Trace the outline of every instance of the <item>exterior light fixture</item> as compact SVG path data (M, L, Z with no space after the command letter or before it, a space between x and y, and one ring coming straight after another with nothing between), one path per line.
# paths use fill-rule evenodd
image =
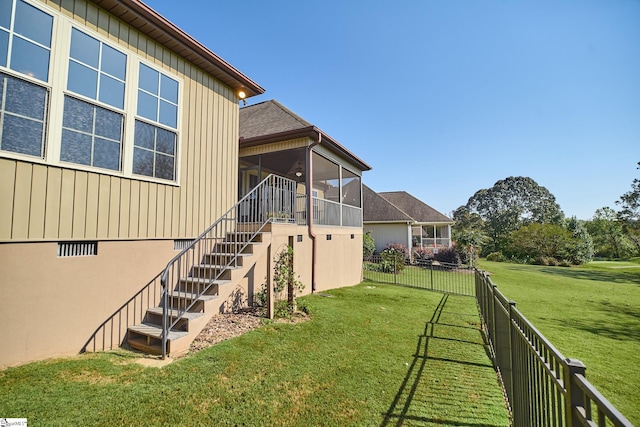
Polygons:
M240 90L238 93L238 97L242 100L244 106L245 105L246 107L246 102L245 97L246 99L246 93L244 91Z

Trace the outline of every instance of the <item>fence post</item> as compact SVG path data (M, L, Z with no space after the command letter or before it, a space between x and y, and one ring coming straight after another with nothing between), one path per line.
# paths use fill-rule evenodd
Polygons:
M431 261L429 266L430 270L430 289L432 290L434 289L433 282L433 261Z
M394 252L393 257L393 270L394 284L397 284L397 257Z
M516 368L515 359L515 351L514 346L516 339L514 338L515 334L514 328L515 328L513 320L513 311L516 306L516 302L511 300L509 302L509 346L510 358L509 356L510 364L510 383L509 385L510 389L508 393L507 393L512 413L512 417L514 413L514 405L516 405L516 386L515 384L516 380L514 379L515 375Z
M585 404L584 398L584 394L574 380L577 374L578 375L586 376L586 366L580 361L576 359L571 359L567 358L566 360L567 368L565 380L566 388L566 395L565 399L566 411L566 425L572 427L581 427L582 423L578 419L575 414L575 409L578 407L584 408Z

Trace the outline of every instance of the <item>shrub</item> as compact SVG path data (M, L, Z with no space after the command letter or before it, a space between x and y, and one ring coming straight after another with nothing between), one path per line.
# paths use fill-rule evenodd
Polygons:
M408 250L405 245L397 244L390 244L381 254L381 262L379 265L382 272L395 273L399 273L405 268L405 261L408 256Z
M494 252L489 254L488 254L486 258L488 262L489 261L499 262L503 262L506 260L505 259L504 255L500 252Z
M363 235L363 259L368 260L369 260L374 253L376 248L375 247L375 241L373 237L371 236L371 232L369 231Z
M439 262L452 264L459 265L460 263L460 256L455 248L451 247L451 248L442 249L438 250L438 252L433 255L434 259Z
M392 243L388 244L385 250L393 250L402 254L403 254L404 258L408 259L410 255L409 249L405 245L398 243Z

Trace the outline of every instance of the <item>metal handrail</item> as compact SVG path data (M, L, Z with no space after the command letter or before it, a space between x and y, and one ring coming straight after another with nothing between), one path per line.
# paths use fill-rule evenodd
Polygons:
M212 287L222 284L221 278L227 269L238 267L238 258L264 228L267 223L274 222L296 224L296 182L278 175L269 175L216 221L168 263L162 274L161 283L163 289L162 304L162 358L166 358L169 333L178 323L185 314L197 304L202 296L207 294Z

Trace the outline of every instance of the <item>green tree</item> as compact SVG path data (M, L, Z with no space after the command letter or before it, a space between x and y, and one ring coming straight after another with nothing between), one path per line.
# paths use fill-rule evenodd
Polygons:
M633 180L631 185L632 189L621 196L620 200L616 201L616 205L620 205L621 209L618 213L618 216L622 223L623 231L636 247L636 252L640 254L640 179L637 178ZM638 162L638 168L640 171L640 162Z
M477 213L471 213L466 206L461 206L453 212L452 217L454 220L454 224L452 228L452 237L456 248L463 262L474 265L477 254L481 253L483 246L490 240L484 231L484 222Z
M594 249L593 240L590 234L589 234L583 221L580 221L574 216L567 221L566 227L568 231L572 233L575 243L574 247L570 250L570 261L574 264L579 265L589 262L593 259Z
M502 251L507 246L510 233L517 230L523 226L534 223L541 223L560 224L564 216L553 195L544 187L537 184L533 179L526 177L509 177L503 180L497 181L492 188L479 190L469 199L465 207L470 220L475 213L483 222L483 230L489 236L490 242L484 249L483 253Z
M602 257L621 258L630 255L633 248L632 244L625 234L623 228L623 223L619 219L617 212L609 207L605 207L597 209L592 220L587 223L587 230L594 240L595 254Z
M372 238L371 233L372 232L368 231L363 235L363 259L366 260L370 259L370 258L374 253L376 248L375 245L375 241L373 237Z
M541 258L546 258L558 260L568 260L575 244L573 237L571 232L556 224L548 224L532 223L521 228L511 233L507 250L508 254L518 259L524 260L529 262Z

